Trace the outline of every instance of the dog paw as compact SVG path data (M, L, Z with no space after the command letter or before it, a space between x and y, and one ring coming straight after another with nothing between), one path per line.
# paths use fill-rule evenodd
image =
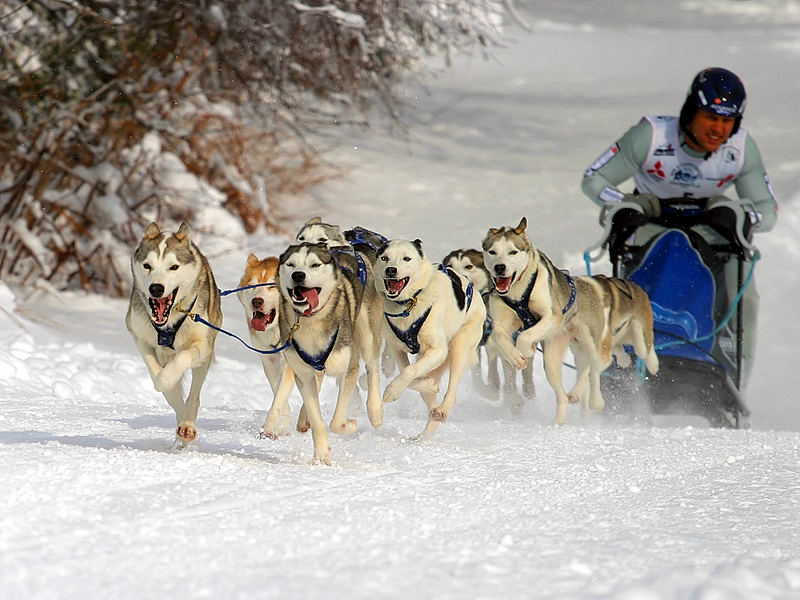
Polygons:
M259 438L262 439L266 439L277 440L279 436L275 432L262 429L259 433Z
M194 442L198 436L198 432L194 424L187 422L183 422L177 426L176 431L176 436L182 440L189 442Z
M330 426L330 430L335 433L342 435L350 435L357 432L358 428L357 424L357 420L353 418L349 418L342 422L335 422L331 421Z
M319 451L315 449L313 458L311 463L316 465L320 464L328 466L331 466L330 451L330 447L327 447L327 451Z
M571 394L567 397L567 401L571 404L576 404L581 401L581 397L576 394Z
M440 422L445 422L448 416L447 412L442 410L440 407L437 407L430 410L429 416L432 421Z
M370 423L376 428L380 428L382 424L383 416L383 407L382 403L378 403L376 406L372 406L369 402L367 405L367 412Z
M382 398L384 403L388 403L396 401L404 391L406 386L402 382L395 379L387 385L384 391L383 398Z
M437 394L439 391L439 385L437 381L429 376L414 380L409 386L409 388L422 393L428 393Z
M590 409L597 411L602 411L605 406L605 402L603 397L599 394L590 398Z

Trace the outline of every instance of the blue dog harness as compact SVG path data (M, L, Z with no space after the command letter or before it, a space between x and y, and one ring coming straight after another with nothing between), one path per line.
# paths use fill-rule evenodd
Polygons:
M325 364L332 351L338 336L339 329L338 326L332 337L326 349L324 349L319 355L311 355L302 350L298 344L292 338L291 343L298 355L304 362L318 371L323 371L325 367Z
M510 299L504 296L500 295L501 300L514 311L523 324L522 330L530 329L540 321L541 317L536 316L530 311L529 304L530 297L538 275L538 271L533 275L529 284L520 299L516 301ZM577 292L574 280L570 275L565 273L571 289L571 293L569 301L562 310L562 315L566 314L573 305L576 298Z

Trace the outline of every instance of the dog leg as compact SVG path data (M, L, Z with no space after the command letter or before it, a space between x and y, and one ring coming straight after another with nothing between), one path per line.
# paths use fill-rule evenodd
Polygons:
M431 411L430 418L437 421L445 421L455 404L458 385L465 372L477 359L477 348L481 338L483 325L482 321L476 324L468 321L460 331L454 336L449 345L449 377L448 388L440 405Z
M555 424L560 425L564 424L566 420L566 414L568 402L568 398L563 388L562 381L562 374L563 360L569 340L569 334L559 334L553 336L543 343L544 367L546 377L552 388L556 396L556 407Z
M503 361L504 380L503 387L503 397L505 402L511 410L512 414L517 415L519 414L524 404L524 399L519 393L517 387L517 369L507 362ZM532 364L532 360L527 363L523 370L528 369Z
M443 344L442 345L431 347L426 351L422 352L416 362L405 367L401 371L387 386L384 391L383 400L385 403L392 402L398 399L411 382L426 375L445 361L447 357L447 346Z
M533 379L533 361L529 360L527 366L522 371L522 394L524 398L531 399L535 397L535 387Z
M330 465L330 450L327 433L327 428L322 418L318 394L316 388L316 382L313 377L303 377L295 370L295 380L298 388L303 399L303 404L310 428L311 428L314 448L314 454L312 462Z
M288 401L291 391L294 386L294 373L289 366L285 364L279 379L279 383L277 387L274 391L273 401L261 430L260 437L265 438L276 439L280 435L288 434L290 409Z
M365 363L368 384L367 393L367 412L369 420L373 427L378 428L382 425L383 415L383 404L380 392L380 371L379 360L376 358Z
M359 363L358 354L353 350L354 355L347 371L340 379L336 405L330 425L331 431L342 435L349 435L357 431L357 420L347 416L351 396L355 388L358 375L358 369ZM312 434L313 432L313 420L312 422Z
M210 367L210 360L192 369L192 381L189 393L185 403L184 413L182 420L178 425L176 433L180 438L188 442L194 442L197 438L198 433L196 427L197 416L199 411L201 389Z
M438 428L441 421L438 421L431 418L431 412L436 408L437 397L435 393L420 392L420 394L427 408L428 420L423 431L411 438L415 440L419 440L427 438L434 434Z

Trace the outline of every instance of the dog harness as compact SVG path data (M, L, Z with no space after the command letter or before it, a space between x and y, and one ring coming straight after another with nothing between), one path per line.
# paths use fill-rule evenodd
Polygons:
M420 317L405 330L400 329L393 324L387 318L391 315L386 315L388 324L398 339L404 343L412 354L417 354L420 349L418 338L419 331L430 313L431 306Z
M319 371L323 371L327 360L332 351L338 336L339 329L338 326L332 337L327 348L317 355L311 355L302 350L295 340L291 338L291 344L301 359L310 366Z
M536 316L530 311L529 304L530 296L538 274L538 270L532 277L530 282L520 299L516 301L510 299L504 296L499 296L503 302L513 310L523 323L523 330L529 329L535 325L540 321L541 317ZM574 304L576 298L577 292L574 280L570 275L565 274L571 289L571 294L568 302L562 310L562 315L566 314Z
M174 350L174 341L177 333L188 315L191 311L198 297L195 297L188 309L185 311L179 311L183 313L176 323L174 325L167 327L158 327L152 320L150 321L157 333L157 342L159 346L166 347Z
M352 248L337 248L339 247L330 249L330 254L336 254L343 253L352 256L357 260L358 266L358 272L357 274L362 286L366 285L367 277L366 265L361 255ZM352 272L348 267L339 263L340 270Z

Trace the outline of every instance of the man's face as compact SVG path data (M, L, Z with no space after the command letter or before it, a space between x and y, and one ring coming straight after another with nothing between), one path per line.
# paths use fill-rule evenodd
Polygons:
M692 149L705 152L715 152L729 137L733 129L735 122L735 117L718 115L709 111L702 109L698 109L694 117L690 122L687 129L695 136L696 142L691 139L687 139L687 143Z

